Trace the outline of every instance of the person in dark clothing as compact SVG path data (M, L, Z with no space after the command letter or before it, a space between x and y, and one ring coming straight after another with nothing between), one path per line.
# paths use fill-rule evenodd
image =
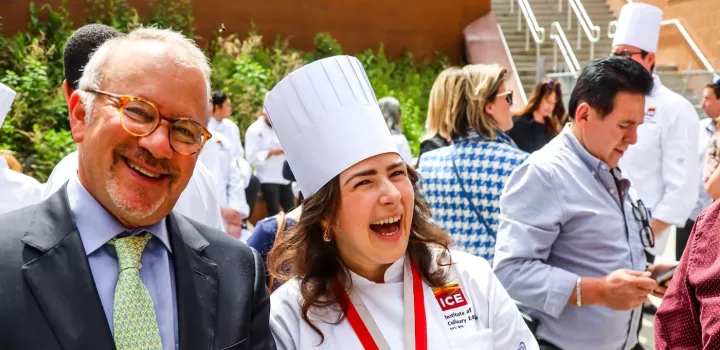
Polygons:
M564 123L565 114L565 108L562 101L561 83L553 80L549 80L537 84L532 93L527 104L513 120L514 124L513 128L507 133L521 150L531 153L543 147L560 132Z
M459 89L462 76L462 68L458 67L449 67L440 73L433 84L430 94L426 124L427 133L421 142L416 168L419 168L419 159L425 153L443 147L450 145L450 127L458 110L458 100L462 93Z
M247 242L248 246L257 250L267 267L267 256L274 244L278 231L279 226L284 224L283 232L289 230L299 219L301 212L301 206L286 214L282 213L264 219L258 222L253 233ZM296 179L286 159L283 165L283 177L289 181L296 182ZM269 274L266 268L266 282L270 288ZM299 202L302 203L303 198L302 193L299 196ZM280 286L276 283L274 283L275 287Z

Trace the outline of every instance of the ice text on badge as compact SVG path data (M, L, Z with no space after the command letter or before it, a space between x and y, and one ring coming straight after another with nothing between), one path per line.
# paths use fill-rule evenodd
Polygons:
M461 289L458 282L452 282L440 288L434 288L433 292L437 300L441 307L442 311L446 311L467 305L467 302Z

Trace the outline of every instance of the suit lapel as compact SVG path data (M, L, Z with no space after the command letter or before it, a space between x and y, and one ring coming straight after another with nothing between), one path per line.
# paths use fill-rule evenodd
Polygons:
M168 229L172 246L175 271L178 318L178 327L180 350L208 348L208 344L214 344L215 326L218 300L218 287L217 264L200 254L209 244L205 238L182 216L171 213L168 217Z
M114 342L92 276L80 236L72 218L65 186L44 202L39 205L34 215L34 219L23 240L27 250L25 265L22 267L24 276L61 347L67 349L115 349Z

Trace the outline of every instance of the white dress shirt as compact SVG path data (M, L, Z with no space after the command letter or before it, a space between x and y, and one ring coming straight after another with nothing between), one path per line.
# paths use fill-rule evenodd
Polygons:
M42 200L43 185L33 178L10 169L4 158L0 156L0 193L0 214L6 213L12 211L34 204Z
M207 168L199 162L197 162L193 173L186 187L178 199L174 208L179 213L187 217L210 227L225 231L220 209L220 205L214 195L213 189L211 185L214 181ZM42 198L45 199L54 193L59 189L73 176L77 175L78 163L78 152L74 151L66 156L56 165L46 183Z
M680 227L684 226L698 199L697 177L700 171L697 159L699 124L699 118L692 104L683 97L662 85L659 78L655 75L654 80L655 85L651 94L646 97L646 112L644 123L638 127L638 142L630 146L618 164L624 173L629 178L647 207L651 209L653 218ZM655 255L663 253L672 227L657 236L655 247L647 250Z
M484 349L509 350L522 349L529 350L538 349L538 345L521 316L517 308L493 273L488 263L484 259L462 252L452 251L448 283L457 282L460 287L432 288L423 281L423 286L427 326L427 349ZM327 309L323 317L311 311L310 318L324 335L324 342L320 343L320 338L301 316L299 284L298 279L293 279L283 285L271 295L270 326L278 349L332 349L356 350L364 349L346 317L338 324L333 324L337 319L337 314ZM403 266L405 258L401 258L390 266L385 273L385 283L375 283L351 272L352 283L391 349L404 349L403 318L404 314L403 291ZM451 301L443 310L439 299Z
M207 167L214 178L212 186L213 192L220 206L230 208L240 212L244 218L248 217L250 210L245 197L245 185L247 181L243 177L240 166L238 164L238 158L234 158L232 142L228 140L222 134L211 129L210 132L213 133L213 137L207 141L197 160Z
M270 150L280 148L282 148L274 129L265 122L262 117L259 117L248 129L245 136L246 138L247 158L255 167L255 174L261 184L278 184L285 185L291 183L282 176L283 164L285 160L285 155L278 155L267 157Z

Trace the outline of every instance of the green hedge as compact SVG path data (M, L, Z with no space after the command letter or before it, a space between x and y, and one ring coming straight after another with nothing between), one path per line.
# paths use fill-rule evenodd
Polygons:
M10 37L0 36L0 81L18 92L13 108L0 129L0 149L12 150L25 167L25 172L41 181L45 181L56 163L75 148L69 129L67 108L60 85L63 79L62 49L75 28L65 2L58 8L30 5L31 17L26 29ZM304 52L292 48L287 38L276 37L270 46L254 27L246 36L219 31L205 52L211 62L213 88L225 91L231 99L233 107L232 119L239 124L242 133L253 122L261 108L265 93L290 72L308 62L342 52L341 45L326 32L316 35L314 52ZM434 61L418 62L407 52L397 59L387 59L381 43L377 50L369 50L357 55L365 67L378 98L390 95L399 99L403 106L403 130L413 150L417 152L419 139L423 133L430 87L438 73L448 65L447 59L439 53ZM144 19L124 0L88 0L86 23L105 23L126 32L141 25L152 25L172 28L193 37L193 18L189 0L148 0L151 15Z

